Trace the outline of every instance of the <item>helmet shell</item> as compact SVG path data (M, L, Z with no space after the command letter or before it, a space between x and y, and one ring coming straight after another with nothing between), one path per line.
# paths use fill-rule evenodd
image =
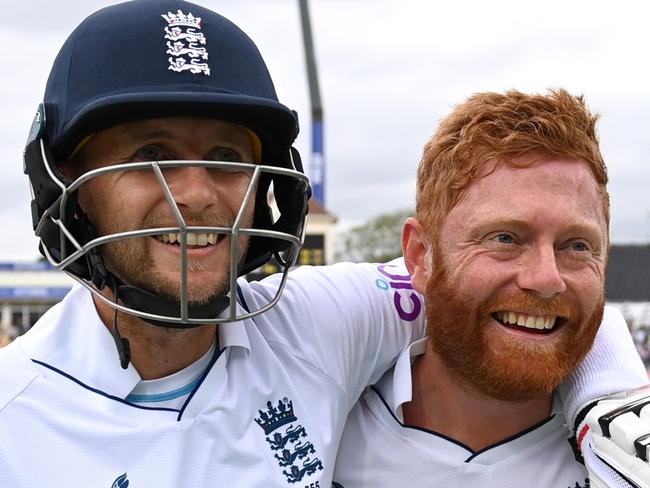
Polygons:
M117 124L139 119L167 116L201 116L217 118L245 126L257 133L262 143L262 159L269 164L283 165L288 149L298 133L297 115L279 102L268 70L255 44L241 29L224 17L198 5L183 1L157 0L136 0L107 7L89 16L71 34L59 52L48 80L44 99L47 119L46 138L58 161L65 159L84 136Z

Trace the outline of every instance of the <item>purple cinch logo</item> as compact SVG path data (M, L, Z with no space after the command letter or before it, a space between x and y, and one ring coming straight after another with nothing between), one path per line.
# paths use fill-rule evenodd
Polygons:
M380 273L390 280L387 285L383 280L377 280L377 286L383 289L393 288L395 291L393 295L394 304L400 318L407 321L413 321L419 316L422 307L420 298L416 293L412 291L408 294L408 298L412 303L412 310L407 312L402 305L402 295L398 290L413 290L410 276L390 273L386 268L398 267L394 265L382 264L377 268Z

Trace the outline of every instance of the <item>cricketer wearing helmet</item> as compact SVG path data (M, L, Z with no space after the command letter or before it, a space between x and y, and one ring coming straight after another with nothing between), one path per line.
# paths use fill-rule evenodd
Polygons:
M278 101L267 69L254 43L232 23L208 9L182 1L138 0L108 7L88 17L73 31L56 58L25 151L25 168L33 190L32 212L42 254L79 282L62 302L47 312L29 332L0 352L0 478L6 486L126 487L235 486L330 488L335 456L347 414L366 385L376 382L404 346L423 334L422 297L411 289L407 272L400 260L386 265L342 264L324 268L304 267L287 274L302 243L309 190L297 153L291 146L299 130L296 115ZM630 353L631 340L622 345L603 336L601 345L609 354L589 356L584 368L606 374L621 366L608 363L615 353ZM238 278L275 255L284 272L256 284ZM580 381L567 394L569 406L604 392L598 382ZM636 362L628 362L616 390L637 384ZM625 326L615 320L605 330L618 334Z

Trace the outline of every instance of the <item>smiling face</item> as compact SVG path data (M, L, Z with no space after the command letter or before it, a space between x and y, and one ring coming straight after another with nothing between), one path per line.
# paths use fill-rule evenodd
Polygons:
M432 349L464 384L483 395L509 401L528 399L553 390L579 362L590 348L602 316L604 301L604 277L608 244L604 198L587 164L580 161L547 158L526 168L500 164L470 185L459 202L445 218L437 236L426 235L416 220L407 221L404 237L405 251L415 288L424 293Z
M253 161L253 149L249 133L242 127L218 120L198 118L160 118L122 124L94 134L70 164L64 165L63 171L76 176L97 168L134 162L174 160L240 161L249 163ZM100 237L120 232L159 227L177 227L177 220L152 169L111 173L94 178L79 189L79 202ZM163 168L162 173L187 226L232 227L250 182L251 172L210 168L198 166ZM176 233L155 236L125 239L103 245L102 252L107 268L122 280L168 298L177 299L180 291L180 235ZM227 293L230 261L230 239L226 234L210 233L188 233L188 287L190 303L203 303L212 296ZM245 212L241 227L251 227L253 212L252 204ZM240 240L240 256L244 254L247 241L243 236Z

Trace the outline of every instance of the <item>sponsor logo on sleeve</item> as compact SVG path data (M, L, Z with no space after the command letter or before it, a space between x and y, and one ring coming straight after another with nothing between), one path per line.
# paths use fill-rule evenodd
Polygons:
M420 297L413 289L411 282L411 277L407 274L398 274L405 271L402 267L394 265L382 264L377 268L382 277L377 279L375 283L378 288L393 291L393 300L395 308L400 318L407 321L415 321L419 316L422 309L422 305Z

